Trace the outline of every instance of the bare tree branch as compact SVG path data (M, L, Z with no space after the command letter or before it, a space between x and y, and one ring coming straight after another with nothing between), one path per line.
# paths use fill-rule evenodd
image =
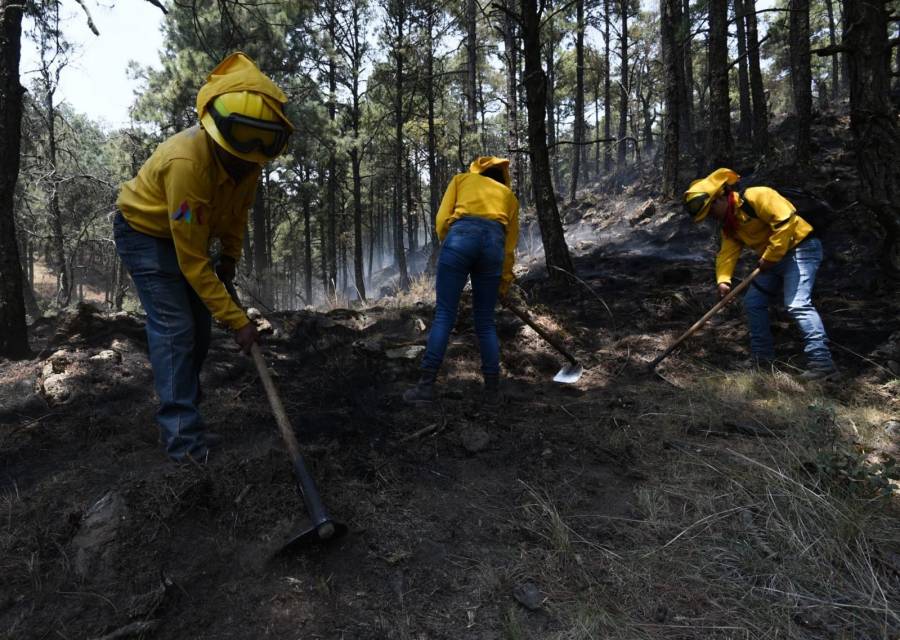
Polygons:
M94 22L91 14L88 8L85 4L83 0L76 0L83 10L85 14L88 26L95 36L99 36L100 33L96 26Z

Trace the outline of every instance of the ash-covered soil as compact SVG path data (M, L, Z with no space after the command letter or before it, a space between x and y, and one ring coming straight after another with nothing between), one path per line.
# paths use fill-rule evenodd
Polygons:
M550 380L564 361L507 310L498 313L506 396L498 409L482 407L477 353L468 304L464 303L440 381L440 401L430 408L407 408L399 396L412 382L431 319L430 299L388 298L369 308L269 314L274 330L263 347L306 459L332 517L348 524L350 534L333 544L277 555L278 547L304 526L304 507L254 367L222 332L217 332L202 380L204 414L224 445L203 465L173 465L161 453L154 421L155 400L140 318L85 308L31 328L37 359L0 365L0 638L359 638L891 638L900 635L900 538L893 466L900 447L900 300L896 284L873 276L869 237L837 234L829 263L822 271L816 300L833 339L842 382L801 386L790 375L801 365L798 335L782 313L774 321L781 364L776 371L744 372L736 366L747 354L747 335L738 304L726 310L652 374L645 364L714 303L710 234L682 225L678 212L640 193L627 193L566 213L580 280L555 290L533 275L523 278L524 300L539 322L562 338L587 369L577 385L557 386Z

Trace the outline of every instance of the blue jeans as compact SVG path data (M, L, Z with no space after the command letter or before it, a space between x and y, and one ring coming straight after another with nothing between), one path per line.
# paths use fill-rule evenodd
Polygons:
M481 356L483 375L499 375L499 346L494 318L494 308L496 304L504 258L505 228L498 222L476 217L465 217L453 222L441 248L437 267L436 286L436 306L434 320L421 366L422 370L437 371L442 363L451 332L455 324L460 297L467 279L471 277L473 297L473 318Z
M789 252L772 268L756 277L744 299L751 339L752 356L760 360L774 360L774 344L769 322L769 304L783 285L783 304L796 323L802 335L808 368L833 368L832 358L827 342L827 335L821 318L812 303L811 298L817 270L822 260L822 246L819 240L813 237L805 240Z
M160 402L157 419L167 454L174 460L185 460L188 456L201 461L208 452L205 440L205 426L197 406L200 391L199 374L210 344L211 330L211 314L180 271L173 240L157 238L135 231L118 212L114 221L114 238L118 254L131 275L141 302L147 316L146 327L155 386Z

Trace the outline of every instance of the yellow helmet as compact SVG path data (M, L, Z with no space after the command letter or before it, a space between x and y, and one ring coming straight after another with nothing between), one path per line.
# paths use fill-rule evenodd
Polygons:
M726 184L731 185L736 184L740 178L738 174L728 168L719 168L704 178L693 181L683 196L683 202L685 210L692 218L694 222L700 222L707 216L712 202L719 194Z
M267 96L251 91L234 91L218 95L210 101L201 117L203 127L217 144L233 155L247 161L263 164L276 157L284 150L291 132L290 125L281 110L281 106Z

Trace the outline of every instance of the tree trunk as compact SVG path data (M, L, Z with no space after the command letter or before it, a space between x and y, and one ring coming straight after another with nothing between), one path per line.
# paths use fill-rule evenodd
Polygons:
M71 297L73 284L70 277L71 266L66 259L63 224L59 198L59 189L61 182L58 169L58 142L56 134L57 111L54 101L61 71L66 63L64 43L61 39L59 12L59 2L41 8L42 13L36 19L40 63L38 84L43 105L48 146L46 155L49 191L47 195L47 207L50 231L48 258L48 266L55 272L57 287L55 298L57 305L61 308L67 306Z
M0 356L12 359L22 359L30 356L22 285L23 277L16 238L16 230L14 212L14 193L19 170L23 86L19 82L19 65L21 41L22 4L14 0L0 0L0 86L0 184Z
M790 0L790 44L791 78L796 119L795 158L799 167L808 167L810 160L812 103L811 86L809 0Z
M574 106L575 114L573 133L573 153L570 198L571 203L575 201L579 178L585 164L584 128L584 97L585 93L584 84L584 0L576 0L576 17L577 21L576 30L576 81Z
M518 88L517 81L518 59L518 46L516 30L516 22L510 13L505 14L504 42L506 61L507 80L506 84L507 120L507 142L510 165L510 172L513 184L512 189L516 195L520 196L522 187L521 183L519 154L517 150L519 146L518 133ZM513 12L515 0L507 0L507 8L508 12Z
M757 22L755 0L745 0L744 6L747 17L747 39L749 70L753 117L752 137L754 154L758 157L766 156L769 150L768 135L768 108L763 84L760 64L759 43L757 31Z
M405 193L406 197L406 205L407 249L412 255L417 249L417 217L415 213L415 198L413 168L413 162L411 157L407 154L405 158L405 168L404 179L406 183Z
M373 270L375 242L380 235L377 231L376 227L375 208L375 192L374 181L370 181L370 187L368 212L369 224L368 266L368 277L371 282Z
M394 200L393 204L394 230L393 238L395 259L399 273L399 289L406 290L410 283L403 241L403 208L404 202L403 193L405 148L403 134L404 114L403 110L404 72L404 52L405 42L404 27L406 20L405 0L392 0L391 4L394 10L393 19L397 22L393 52L395 59L395 94L394 98L395 134L394 165Z
M521 0L521 11L525 60L525 83L528 118L528 133L532 162L532 180L538 221L540 228L550 282L561 284L566 282L565 272L573 273L574 269L563 232L552 183L544 117L545 113L547 84L540 57L540 16L537 9L537 0Z
M620 95L620 105L617 156L617 170L621 171L625 168L627 145L626 141L629 105L628 45L628 0L621 0L620 7L621 13L620 18L621 22L620 31L620 81L619 85Z
M831 76L831 94L832 102L836 103L839 98L840 75L839 70L839 56L834 54L831 58L832 65ZM830 46L837 46L836 24L834 14L834 0L825 0L828 20L829 42Z
M727 25L727 0L709 0L709 37L708 68L710 92L709 131L707 150L707 156L715 167L732 166L733 146L731 131L728 70Z
M469 156L474 155L475 138L477 123L477 23L476 0L465 0L466 42L466 93L467 106L466 121L466 134L465 149Z
M334 289L329 283L329 274L327 260L327 234L325 217L320 211L319 222L320 250L320 271L323 290L323 295L327 304L333 300L329 297L329 291Z
M849 67L849 53L845 52L841 52L840 56L841 68L841 95L848 96L850 92ZM846 6L841 10L841 22L842 42L846 41L848 28L848 24Z
M843 0L844 16L848 26L843 39L848 51L850 95L851 128L856 148L856 156L860 182L859 200L875 213L886 235L881 257L882 263L887 272L895 277L900 277L900 165L895 157L900 144L900 130L890 98L890 60L891 50L888 45L888 24L887 7L884 1L860 2L856 0Z
M610 39L611 22L610 9L610 0L604 0L604 58L603 63L604 85L604 137L607 141L605 146L604 155L604 173L609 174L612 168L612 152L613 144L611 140L612 101L611 88L611 71L610 56L611 52Z
M432 230L436 225L436 218L440 203L441 195L437 164L437 141L435 117L434 41L434 11L430 11L427 16L427 40L425 53L426 57L426 69L427 75L425 87L425 92L427 111L427 155L429 178L429 217ZM437 234L432 234L432 253L436 254L439 244ZM437 264L435 260L429 259L429 265Z
M302 199L302 212L304 220L304 277L305 305L313 305L312 278L313 278L311 209L310 194L304 189Z
M692 39L690 35L692 31L691 23L690 0L683 0L682 11L682 69L684 80L682 103L683 107L684 123L681 133L684 138L684 148L693 155L697 155L695 138L694 109L694 84Z
M675 52L680 47L676 41L675 26L679 24L680 0L660 0L660 23L664 80L665 117L663 139L663 166L661 190L664 197L670 198L674 197L677 189L679 149L680 97L680 89L678 75L679 57Z
M335 144L331 143L329 152L327 189L328 199L328 233L327 256L328 275L327 282L328 289L325 295L334 295L337 281L337 174L337 161ZM328 59L328 83L329 89L327 109L332 129L336 128L337 90L335 56L331 55ZM328 22L328 31L329 41L333 47L336 40L336 20L334 8L332 8Z
M560 189L559 167L556 161L557 153L557 127L555 94L556 74L555 50L556 34L552 18L547 25L549 33L548 40L545 44L546 68L546 123L548 152L550 160L552 186L554 194Z
M601 86L599 70L595 75L595 81L593 86L594 96L594 137L597 141L594 145L593 173L596 178L600 175L601 159L600 126L599 106Z
M256 192L251 216L253 224L253 261L254 279L257 284L259 298L264 305L271 306L269 279L267 273L266 249L268 242L266 230L265 201L265 189L262 175L260 177Z
M737 36L738 62L739 117L737 136L738 141L745 144L751 142L752 128L752 112L747 54L746 33L745 29L746 19L744 13L743 0L734 0L734 10Z

